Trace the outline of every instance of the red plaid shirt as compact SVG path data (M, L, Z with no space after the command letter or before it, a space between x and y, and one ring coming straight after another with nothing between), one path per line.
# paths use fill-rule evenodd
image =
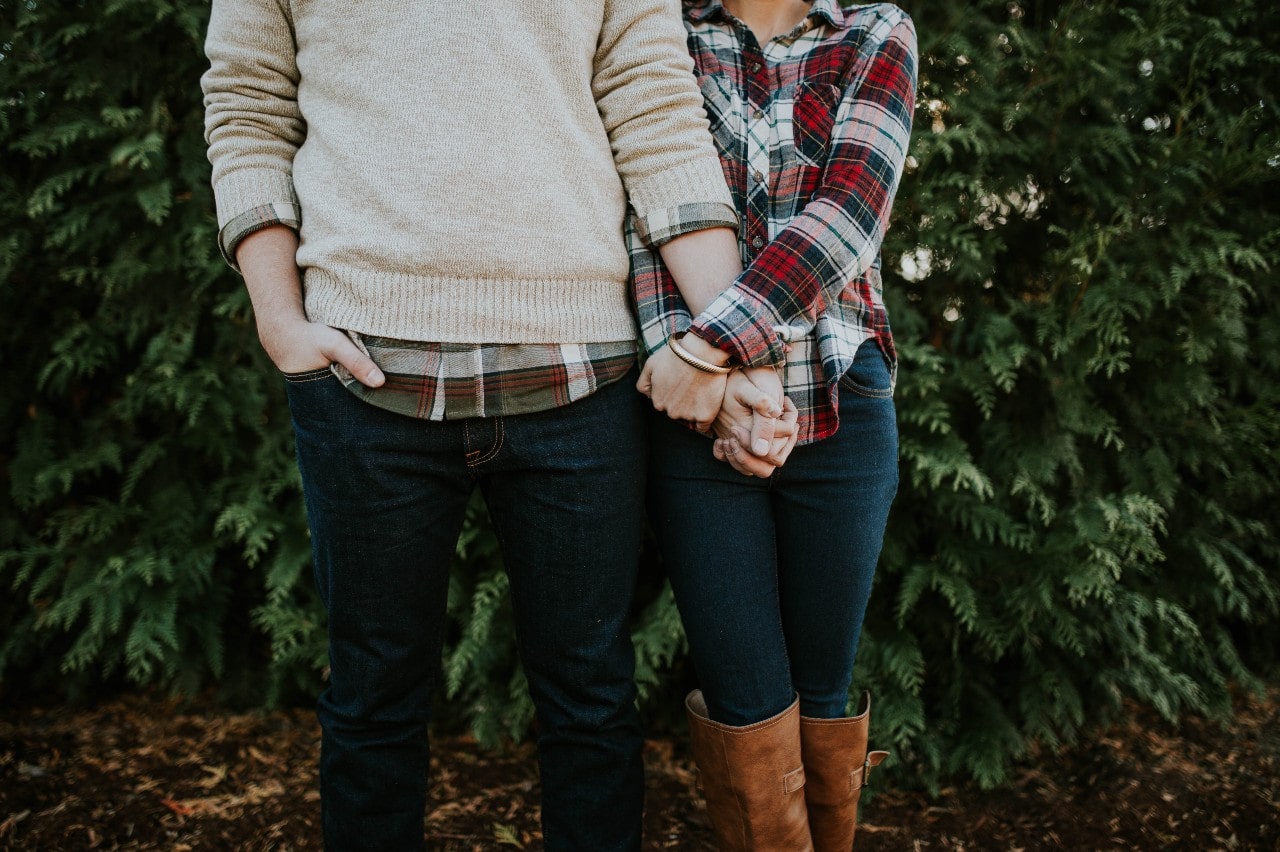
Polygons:
M646 350L655 352L672 332L690 330L749 365L779 363L789 345L784 383L800 414L800 443L814 442L837 431L837 386L862 342L874 338L896 372L896 354L882 297L880 248L907 152L914 106L917 50L913 24L905 12L888 3L841 9L835 0L814 0L810 14L796 29L761 46L747 27L725 10L720 0L685 0L689 44L725 172L740 218L740 242L745 272L698 317L692 317L658 254L628 225L635 296Z

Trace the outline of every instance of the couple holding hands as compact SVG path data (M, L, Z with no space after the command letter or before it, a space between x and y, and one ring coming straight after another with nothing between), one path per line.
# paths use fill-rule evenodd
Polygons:
M691 741L717 842L726 850L850 850L860 788L884 752L867 752L868 699L847 715L855 652L897 477L897 437L892 395L896 358L882 297L879 250L905 160L914 103L917 46L910 18L889 3L843 8L832 0L600 0L462 5L299 0L214 0L207 42L206 124L223 254L246 278L262 344L286 381L313 544L315 578L328 615L330 677L319 702L323 828L329 850L422 848L431 702L439 674L449 567L471 491L482 489L510 578L520 657L535 707L546 849L638 850L644 782L628 621L647 511L676 597L701 687L686 699Z

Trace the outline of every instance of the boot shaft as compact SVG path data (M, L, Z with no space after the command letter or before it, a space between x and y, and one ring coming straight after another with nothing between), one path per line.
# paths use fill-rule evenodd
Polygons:
M872 768L889 755L884 751L868 751L868 732L870 717L870 697L864 693L856 716L836 719L800 718L802 756L806 774L805 796L813 846L816 852L851 852L855 840L858 805L862 788L867 784Z
M762 852L766 850L809 852L813 849L809 834L805 795L806 774L802 762L798 700L777 716L740 728L711 721L700 691L693 691L686 700L691 749L699 769L710 821L721 852Z

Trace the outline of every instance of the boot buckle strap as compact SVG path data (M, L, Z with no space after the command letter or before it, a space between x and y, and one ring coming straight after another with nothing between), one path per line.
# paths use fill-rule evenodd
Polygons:
M872 768L878 765L890 754L886 751L872 751L867 754L863 766L851 773L851 792L859 790L868 784Z
M784 774L782 779L784 795L788 795L802 789L805 784L805 776L803 766Z

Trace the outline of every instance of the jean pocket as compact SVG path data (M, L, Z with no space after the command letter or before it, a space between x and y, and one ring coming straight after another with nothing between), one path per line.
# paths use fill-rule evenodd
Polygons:
M287 383L298 384L320 381L329 378L336 378L330 365L299 372L281 372L281 376Z
M872 398L890 398L893 394L893 366L874 337L862 342L857 351L853 363L841 378L840 385L855 393Z

